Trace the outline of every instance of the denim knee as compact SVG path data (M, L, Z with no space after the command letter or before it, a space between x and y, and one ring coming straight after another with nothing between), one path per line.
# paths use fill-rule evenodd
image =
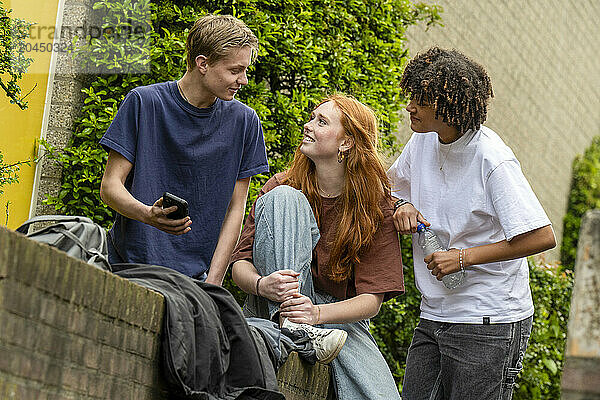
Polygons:
M255 207L256 223L259 224L263 218L273 223L283 216L291 216L291 214L308 212L313 213L308 200L302 192L288 185L280 185L261 196L257 199Z
M273 202L278 202L284 200L292 199L307 200L303 193L299 190L287 185L280 185L266 193L258 199L262 202L270 201Z

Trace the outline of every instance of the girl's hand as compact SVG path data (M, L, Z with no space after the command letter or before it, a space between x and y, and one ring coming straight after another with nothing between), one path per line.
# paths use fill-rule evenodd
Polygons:
M270 274L270 275L264 277L259 283L258 289L260 296L279 303L284 302L287 298L291 297L294 293L298 293L299 287L299 282L298 277L300 274L292 270L280 270Z
M435 252L424 259L428 269L432 272L430 273L435 276L437 280L441 280L443 276L456 272L460 270L459 257L459 249L452 248L447 251L443 251Z
M294 293L291 297L283 302L280 306L280 314L282 318L287 318L292 322L313 325L323 321L318 321L319 315L319 307L313 304L310 298L299 293Z

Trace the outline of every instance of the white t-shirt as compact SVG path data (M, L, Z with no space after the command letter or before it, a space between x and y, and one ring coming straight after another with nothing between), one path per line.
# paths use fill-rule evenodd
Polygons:
M518 161L509 147L489 128L483 126L477 131L470 131L451 144L442 144L435 133L414 133L401 154L388 171L394 196L410 201L431 224L431 228L448 248L466 248L498 242L551 224L548 218L522 172ZM423 260L423 252L417 242L418 235L413 233L413 254L416 286L422 294L421 317L436 321L460 323L483 323L485 319L491 323L515 322L533 315L533 304L530 291L528 266L525 258L466 267L466 276L462 285L450 291L431 274Z

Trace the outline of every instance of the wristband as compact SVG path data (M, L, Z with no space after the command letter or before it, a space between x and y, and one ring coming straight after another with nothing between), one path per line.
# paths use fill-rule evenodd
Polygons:
M261 280L262 280L264 276L261 276L257 279L256 284L256 295L259 296L260 296L259 291L259 284Z
M407 204L411 204L410 202L404 199L398 199L394 204L394 211L395 211L400 207L403 205Z

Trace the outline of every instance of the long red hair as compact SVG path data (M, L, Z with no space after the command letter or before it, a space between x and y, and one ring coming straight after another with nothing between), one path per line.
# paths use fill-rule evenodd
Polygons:
M344 189L340 199L338 200L341 210L337 232L331 246L329 263L330 271L328 275L333 280L338 282L352 277L353 271L359 264L361 255L370 245L384 217L381 205L382 198L390 196L390 185L383 164L377 151L378 141L378 125L376 115L371 109L354 98L341 94L334 94L322 100L319 105L329 101L333 102L340 113L344 134L353 138L355 145L345 152L346 164ZM318 192L318 185L313 161L302 153L299 146L284 179L284 183L302 191L308 199L320 227L321 198Z

